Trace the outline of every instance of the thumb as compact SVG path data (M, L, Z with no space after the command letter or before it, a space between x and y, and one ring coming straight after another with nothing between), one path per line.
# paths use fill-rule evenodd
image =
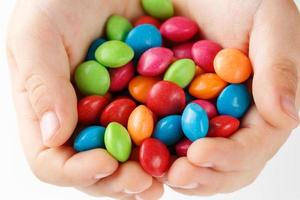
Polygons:
M271 0L273 1L263 1L255 16L253 28L250 39L250 57L253 62L254 69L253 88L254 99L258 110L266 121L275 127L287 129L291 130L298 125L298 108L296 105L296 98L298 86L298 80L300 60L299 61L300 43L300 19L298 10L292 1Z

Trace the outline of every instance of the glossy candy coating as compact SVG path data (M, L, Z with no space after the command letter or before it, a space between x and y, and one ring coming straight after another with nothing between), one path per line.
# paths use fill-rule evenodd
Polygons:
M220 93L220 94L217 100L217 108L218 112L222 115L229 115L233 117L238 118L242 117L248 109L250 105L250 101L251 97L248 91L246 86L241 84L232 84L228 86Z
M95 56L95 52L97 48L105 42L106 42L106 39L102 38L97 38L99 39L94 40L91 44L88 50L87 57L86 55L86 60L96 60Z
M186 58L192 59L192 51L191 53L192 47L195 44L192 42L187 42L173 46L172 51L173 49L174 55L175 57L179 59Z
M151 16L147 16L145 15L143 16L142 16L136 19L133 24L134 24L135 27L143 24L150 24L154 26L159 29L160 27L160 22L158 20Z
M130 134L131 138L135 144L139 146L142 142L144 139L149 138L151 137L154 127L154 123L152 111L145 106L144 105L140 105L133 110L129 117L127 126L129 134Z
M192 101L192 103L195 103L199 105L205 110L207 114L209 119L210 119L218 115L217 110L214 104L208 101L204 100L201 100L200 99Z
M107 106L104 109L101 115L100 120L100 124L104 126L106 126L111 122L117 122L121 124L126 127L127 125L128 119L131 113L136 107L136 103L132 100L128 98L120 98L113 101Z
M202 70L203 68L205 72L214 72L214 64L213 66L214 59L218 52L222 50L222 47L218 44L212 41L208 40L200 40L193 45L191 52L194 60L197 65L201 66Z
M220 77L224 80L230 83L241 83L247 80L250 76L252 72L252 68L250 60L244 53L236 49L224 49L218 53L215 58L214 63L214 67L215 71L218 75Z
M77 105L78 117L78 122L82 124L88 125L91 124L96 123L102 111L109 101L108 99L102 96L93 95L91 96L87 96L83 98L79 101Z
M156 18L162 19L166 19L172 17L174 14L174 10L173 5L171 0L142 0L142 5L146 13Z
M109 70L110 78L111 81L109 91L113 92L117 92L121 91L127 87L129 82L134 76L135 72L135 68L132 63L133 62L129 62L129 63L119 68Z
M176 84L182 88L185 88L192 80L195 74L195 69L196 71L195 64L191 59L180 59L176 61L169 67L164 76L164 80L172 82Z
M161 33L163 37L171 41L176 42L181 42L186 41L190 39L194 36L195 36L198 31L198 29L197 24L193 21L185 17L180 16L176 16L167 20L161 25L160 30Z
M158 76L164 73L171 63L173 59L173 53L170 49L162 47L157 47L149 49L142 54L138 62L138 67L137 67L139 74L143 75L144 76Z
M133 27L129 21L125 18L121 16L117 15L112 15L108 20L106 26L106 35L109 40L117 40L124 41L128 33Z
M134 53L132 48L125 43L121 41L116 40L112 40L104 43L99 47L97 49L95 53L95 56L98 62L107 67L113 68L117 68L123 66L129 62L131 61L134 56Z
M89 126L79 132L74 141L74 145L73 145L76 152L80 152L89 150L97 148L103 148L104 146L104 136L105 128L100 126Z
M183 134L181 126L181 115L169 115L159 120L157 124L156 125L153 135L154 138L158 139L162 142L168 146L174 145L176 143L183 137Z
M196 77L192 82L189 87L189 91L191 95L197 98L202 99L212 99L218 96L221 91L227 86L227 83L224 81L214 73L206 73Z
M175 150L176 154L178 157L182 157L187 156L187 153L188 149L192 143L193 142L189 140L185 138L184 138L175 145Z
M221 116L217 116L211 119L209 123L210 125L209 131L208 133L208 137L225 137L225 138L229 137L233 134L238 130L240 124L239 120L233 117L226 115L219 115Z
M209 125L208 117L205 111L202 107L195 103L191 103L186 106L186 107L183 112L182 117L182 128L185 135L189 140L194 141L198 139L202 138L206 136L208 131Z
M153 138L149 138L145 140L144 140L140 147L139 154L139 160L141 165L146 172L155 177L159 177L163 176L170 166L170 161L171 161L170 157L170 153L168 149L165 144L158 140Z
M163 116L180 113L183 109L185 105L186 100L185 99L185 94L182 88L171 82L165 81L160 81L153 86L149 92L146 104L155 114L159 116Z
M77 87L81 93L81 94L88 95L103 95L108 91L110 83L110 79L109 74L106 68L100 64L95 61L86 61L78 66L75 72L75 80Z
M153 86L155 84L160 80L158 78L141 76L137 76L133 78L129 83L128 89L132 97L138 101L142 103L146 103L147 98L150 90Z

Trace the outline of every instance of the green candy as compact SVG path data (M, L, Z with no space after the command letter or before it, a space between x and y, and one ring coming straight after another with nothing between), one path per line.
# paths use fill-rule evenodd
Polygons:
M104 141L107 151L116 159L121 162L123 162L127 161L130 155L131 151L131 145L132 147L131 139L127 130L120 124L116 122L110 122L105 131L104 137Z
M116 40L112 40L104 43L100 46L97 49L95 53L96 60L105 66L112 68L117 68L122 66L126 64L131 61L134 56L134 52L131 47L129 47L126 43Z
M108 70L103 66L97 62L95 61L86 61L78 66L75 72L75 81L78 88L80 92L84 95L104 95L108 91L110 84L110 78Z
M117 15L112 15L108 20L106 26L106 35L109 40L117 40L124 41L128 33L133 27L129 21L125 18L121 16Z
M196 68L195 63L190 59L180 59L175 62L169 67L164 76L164 80L172 82L176 84L182 88L185 88L192 80L195 74Z
M166 19L172 17L174 14L174 9L171 0L142 0L142 5L146 13L156 18L162 19Z

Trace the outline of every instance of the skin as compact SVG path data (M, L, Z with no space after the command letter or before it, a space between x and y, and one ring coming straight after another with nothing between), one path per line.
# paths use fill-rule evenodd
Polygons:
M143 199L157 199L163 194L162 181L178 191L190 195L208 195L235 191L251 183L259 174L265 165L285 142L291 132L298 124L298 89L300 38L300 16L295 4L290 0L246 0L242 1L216 0L189 0L185 1L173 0L178 14L189 17L197 22L201 28L203 37L216 41L226 48L237 48L249 54L254 70L254 77L252 86L255 104L243 120L241 129L230 138L204 138L193 143L186 157L175 160L167 174L158 181L145 173L134 160L120 165L104 150L98 149L76 154L67 143L77 124L76 97L75 92L70 80L77 65L83 60L89 44L102 33L105 22L112 13L119 14L131 19L143 13L137 0L124 1L96 0L82 1L78 0L50 1L19 0L11 19L7 41L7 47L12 79L12 89L16 107L24 152L34 174L41 180L52 184L75 187L82 191L95 196L108 196L124 199L133 199L137 196ZM40 121L44 113L52 111L56 113L60 125L54 129L55 134L47 138L41 137ZM285 102L288 98L291 103L288 109Z

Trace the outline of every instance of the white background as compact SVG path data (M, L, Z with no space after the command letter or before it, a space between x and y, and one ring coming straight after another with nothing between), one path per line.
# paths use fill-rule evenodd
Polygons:
M90 197L71 188L62 188L40 182L33 176L24 158L20 145L11 94L10 93L10 86L9 73L5 57L4 40L8 18L13 7L15 0L0 0L0 85L0 133L2 137L0 137L0 199L5 200L15 199L48 200L52 199L59 200L65 199L80 200L87 200L100 199ZM187 197L174 192L166 187L163 199L181 200L184 199L229 200L235 199L242 200L300 200L300 143L300 128L297 128L280 151L268 164L256 181L251 185L233 194L219 195L212 197ZM300 0L296 0L299 4Z

